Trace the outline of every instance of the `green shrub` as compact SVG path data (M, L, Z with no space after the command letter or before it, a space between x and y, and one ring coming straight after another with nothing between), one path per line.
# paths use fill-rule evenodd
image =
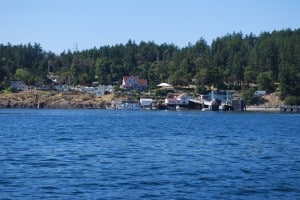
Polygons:
M252 88L248 89L246 89L242 91L241 95L243 100L245 101L246 105L252 105L256 103L257 101L257 99L255 95L255 90Z
M300 97L298 96L287 96L284 100L285 105L300 105Z

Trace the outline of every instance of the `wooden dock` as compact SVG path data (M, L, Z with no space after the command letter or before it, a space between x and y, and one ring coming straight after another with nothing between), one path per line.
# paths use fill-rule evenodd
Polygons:
M283 106L281 106L280 109L281 112L299 113L300 111L300 106L298 105L292 105L294 106L288 105L289 106L285 105Z

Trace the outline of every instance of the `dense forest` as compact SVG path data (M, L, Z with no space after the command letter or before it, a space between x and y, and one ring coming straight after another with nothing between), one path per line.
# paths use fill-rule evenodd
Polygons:
M50 72L59 76L61 83L88 85L96 81L102 84L110 84L119 85L124 75L135 75L148 80L150 89L155 87L158 83L167 82L175 86L184 86L190 84L197 85L195 93L202 93L212 86L219 89L233 89L247 92L255 90L265 90L269 92L280 92L281 99L288 99L299 102L300 97L300 29L293 30L287 29L282 31L262 32L258 37L252 34L246 35L240 32L225 35L214 40L210 46L202 37L194 44L190 44L184 48L180 48L173 44L157 44L151 41L147 42L142 41L138 44L131 40L124 44L119 44L112 46L105 46L79 51L67 51L58 55L52 52L45 52L39 44L13 45L9 44L0 44L0 91L8 88L11 80L24 80L28 85L41 84L50 84L46 75Z

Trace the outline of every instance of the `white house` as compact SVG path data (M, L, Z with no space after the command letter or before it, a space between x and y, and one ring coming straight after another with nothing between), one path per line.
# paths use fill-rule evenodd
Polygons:
M52 82L57 83L59 78L59 76L57 76L50 74L52 75L47 75L48 79L50 79Z
M70 86L65 84L60 84L55 87L55 88L57 91L64 92L68 92L70 90Z
M165 99L165 103L168 105L188 105L189 103L189 97L185 94L181 94L177 96L175 96L172 98L167 98Z
M80 92L89 93L95 93L95 88L94 87L82 86L81 86L79 90Z
M266 95L268 93L265 91L255 91L255 95L260 96Z
M121 88L125 89L126 90L134 90L132 89L139 90L146 90L148 85L148 83L146 79L142 79L136 76L124 76L122 82Z
M141 98L140 101L141 106L144 108L151 108L153 100L151 99Z
M213 90L207 95L200 95L200 97L201 101L206 102L208 102L206 103L207 105L209 101L211 104L212 102L212 101L216 100L220 100L222 104L228 104L226 103L231 102L232 98L232 94L233 94L231 91L227 90Z
M11 81L10 84L12 89L14 89L22 91L30 89L28 87L24 82L25 81Z
M105 94L106 93L113 93L114 91L114 86L110 85L100 85L96 87L95 88L95 92L96 96L101 96Z
M94 94L97 96L101 96L105 94L106 93L113 93L114 91L114 86L110 85L100 85L96 87L93 87L81 86L79 89L80 92L82 92Z

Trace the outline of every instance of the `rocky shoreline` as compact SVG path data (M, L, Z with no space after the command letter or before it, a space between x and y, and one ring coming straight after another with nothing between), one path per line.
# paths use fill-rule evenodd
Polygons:
M250 106L246 108L246 111L261 112L280 112L280 107L268 107L254 106Z
M94 96L96 95L86 93L76 92L77 91L67 92L45 91L30 90L14 93L0 94L0 108L38 108L61 109L81 109L79 108L88 109L104 109L111 106L111 101L116 97L112 94L106 95L99 97ZM280 112L280 105L282 105L281 101L278 106L278 102L271 99L266 99L269 103L257 106L247 106L246 111L269 112Z
M95 95L76 92L68 92L64 93L52 91L24 91L22 92L16 93L0 94L0 108L59 108L63 109L82 108L105 108L108 104L109 106L114 95L106 95L102 97L96 97Z

